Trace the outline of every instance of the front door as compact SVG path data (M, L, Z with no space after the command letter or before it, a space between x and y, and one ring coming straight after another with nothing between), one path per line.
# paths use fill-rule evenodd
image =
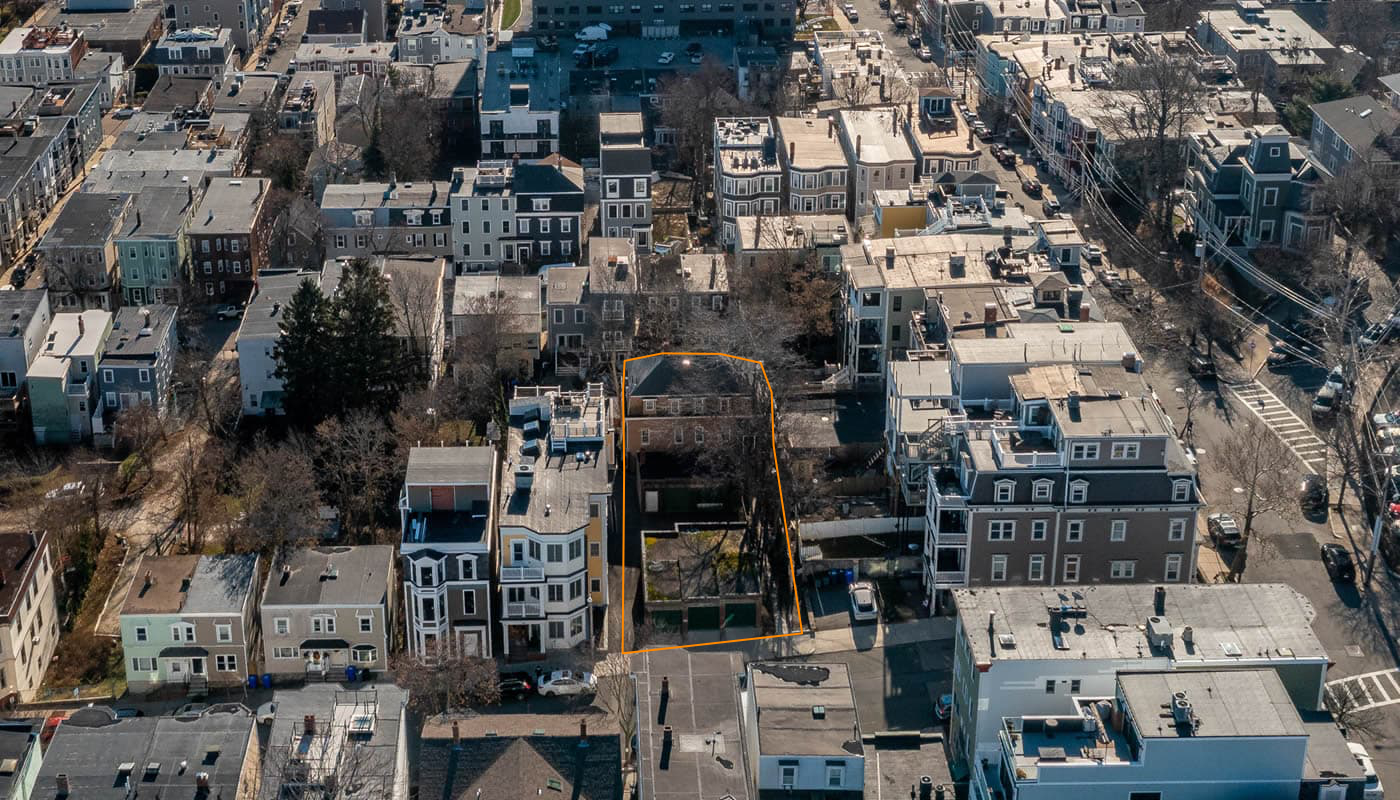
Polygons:
M191 672L195 675L203 675L205 672L205 662L203 658L192 658L190 663L191 665Z

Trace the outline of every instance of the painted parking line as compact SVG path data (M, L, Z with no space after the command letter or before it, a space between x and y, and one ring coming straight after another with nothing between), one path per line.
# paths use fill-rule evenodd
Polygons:
M1318 475L1326 464L1327 444L1314 434L1311 427L1300 418L1267 387L1256 381L1246 383L1228 385L1228 389L1241 403L1266 424L1303 463L1306 470Z
M1388 669L1339 679L1327 682L1324 690L1336 700L1350 698L1351 710L1357 711L1400 704L1400 680L1396 680L1400 673L1400 669Z

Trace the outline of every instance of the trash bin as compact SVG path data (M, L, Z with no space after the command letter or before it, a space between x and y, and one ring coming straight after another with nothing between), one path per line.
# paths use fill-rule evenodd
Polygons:
M256 689L258 685L258 678L256 674L248 676L248 689Z
M264 673L262 676L262 687L269 690L272 686L272 675L269 673Z
M357 669L355 666L351 665L345 668L345 674L347 682L351 682L352 683L356 681Z
M845 582L849 584L855 581L855 575L854 570L848 568L845 572Z

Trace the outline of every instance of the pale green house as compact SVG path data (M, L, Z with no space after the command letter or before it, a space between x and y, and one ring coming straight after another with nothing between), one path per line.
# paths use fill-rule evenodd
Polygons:
M33 432L37 444L75 443L87 440L102 427L100 396L98 392L98 362L111 332L113 319L111 311L93 310L56 314L29 371L28 379Z
M246 682L258 637L258 558L257 554L216 556L183 555L142 558L121 610L120 627L128 685L132 692L146 693L163 688L184 688L193 693L202 693L212 687L233 687Z
M142 190L115 237L124 305L159 303L177 305L180 301L188 263L185 231L196 209L199 196L193 186L151 186Z

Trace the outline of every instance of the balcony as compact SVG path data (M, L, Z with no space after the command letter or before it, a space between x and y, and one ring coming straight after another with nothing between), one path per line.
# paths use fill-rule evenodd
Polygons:
M932 537L935 547L952 546L967 546L970 540L970 534L963 532L934 532Z
M967 571L935 571L933 574L933 583L936 588L953 588L962 587L967 585Z
M997 463L1002 469L1021 469L1064 466L1064 455L1057 449L1053 440L1033 432L993 430L990 438Z
M503 619L535 618L543 616L543 605L541 601L525 601L523 602L505 602L503 612Z
M523 567L501 567L500 572L500 582L543 582L545 573L543 566L527 566Z

